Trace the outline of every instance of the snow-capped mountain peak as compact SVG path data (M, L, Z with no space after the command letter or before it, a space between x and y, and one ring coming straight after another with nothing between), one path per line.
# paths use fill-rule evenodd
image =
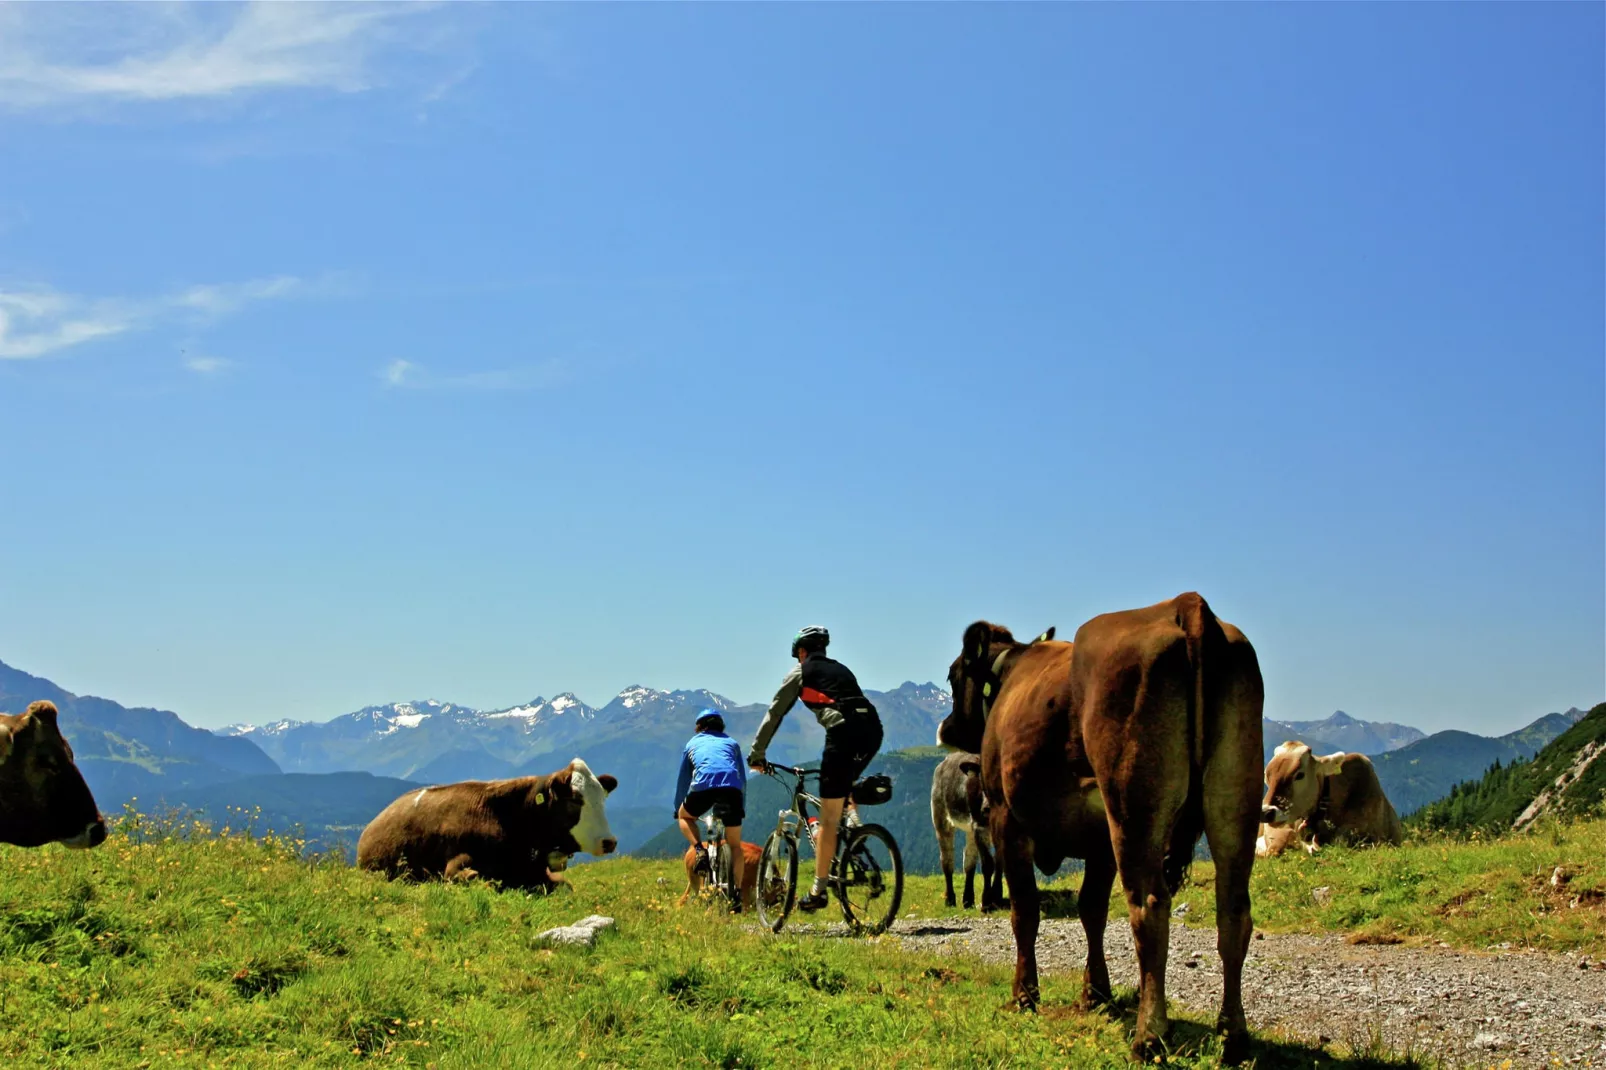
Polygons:
M230 736L276 736L307 723L301 721L289 719L283 719L272 723L260 726L244 723L232 724L216 731L219 735Z
M616 699L625 709L633 709L656 698L662 697L663 693L639 685L627 688L619 693Z

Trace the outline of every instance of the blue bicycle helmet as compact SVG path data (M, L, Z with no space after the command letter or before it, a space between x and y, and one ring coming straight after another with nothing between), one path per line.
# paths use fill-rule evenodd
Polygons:
M717 722L722 729L724 724L722 712L714 708L704 708L698 714L694 725L700 730L706 724L712 722Z

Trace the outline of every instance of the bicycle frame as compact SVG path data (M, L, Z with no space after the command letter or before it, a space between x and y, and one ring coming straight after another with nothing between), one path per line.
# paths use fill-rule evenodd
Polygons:
M800 842L808 837L799 835L800 829L806 829L811 805L817 813L823 803L819 797L804 790L803 786L809 777L818 777L819 769L782 766L771 763L766 768L766 774L779 779L778 773L786 773L796 778L792 788L792 809L779 812L776 829L784 835ZM839 850L850 827L847 820L852 803L846 800L838 826L838 842ZM810 839L811 853L817 853L817 844Z

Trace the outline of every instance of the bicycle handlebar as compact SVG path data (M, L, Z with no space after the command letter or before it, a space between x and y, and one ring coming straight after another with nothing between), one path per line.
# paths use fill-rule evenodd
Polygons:
M778 772L784 772L802 779L812 775L818 775L821 770L798 767L794 767L765 762L763 770L766 775L773 775Z

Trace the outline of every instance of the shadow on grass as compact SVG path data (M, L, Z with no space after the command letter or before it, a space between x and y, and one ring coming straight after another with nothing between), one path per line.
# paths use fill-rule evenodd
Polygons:
M1078 915L1078 890L1066 888L1043 888L1039 893L1042 917L1046 919L1076 919Z
M1438 1062L1411 1054L1391 1052L1379 1037L1374 1036L1359 1049L1350 1048L1341 1055L1313 1041L1252 1030L1250 1056L1244 1065L1259 1070L1427 1070L1440 1066ZM1168 1037L1169 1054L1185 1057L1208 1056L1218 1058L1222 1047L1212 1025L1182 1017L1172 1017ZM1112 1003L1100 1012L1122 1022L1129 1038L1136 1029L1137 993L1134 989L1119 988ZM1071 1008L1045 1008L1042 1013L1051 1017L1069 1017L1082 1013ZM1180 1009L1173 1003L1173 1016Z

